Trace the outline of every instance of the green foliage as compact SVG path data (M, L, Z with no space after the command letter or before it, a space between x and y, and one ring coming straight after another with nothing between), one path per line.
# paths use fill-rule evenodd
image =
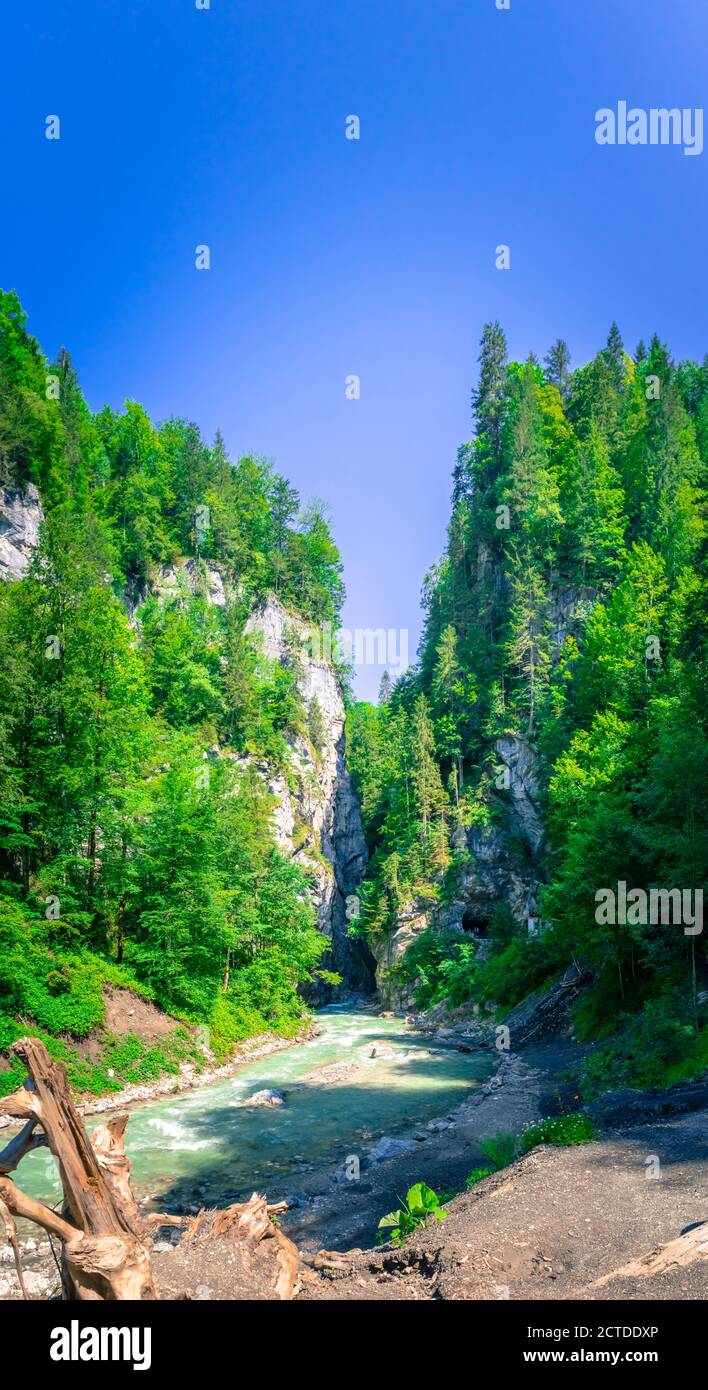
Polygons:
M708 877L708 707L705 496L708 455L708 374L705 363L675 363L658 338L629 358L616 323L595 358L571 372L567 344L558 338L544 361L508 362L503 330L493 322L482 331L479 384L473 395L476 436L457 451L447 549L423 582L425 622L417 666L385 691L378 707L356 705L349 715L348 748L371 854L362 921L374 940L397 927L402 909L423 911L466 894L460 878L484 877L490 835L502 833L511 864L540 878L542 936L529 940L517 905L492 921L487 959L440 931L417 937L391 977L415 985L418 1004L491 1002L506 1010L578 960L595 973L585 1018L589 1035L602 1038L656 998L659 1057L641 1070L641 1044L622 1074L668 1076L682 1065L675 1048L700 1057L695 1004L707 971L705 935L689 936L675 923L608 925L595 920L597 892L622 880L634 887L700 889ZM541 787L533 794L549 835L542 856L518 816L517 797L498 781L498 739L510 736L533 745Z
M475 994L481 1002L494 1002L503 1009L511 1008L532 992L550 981L556 973L561 962L558 945L552 935L539 938L517 936L497 953L492 955L480 965Z
M517 1141L513 1133L498 1133L483 1139L480 1146L489 1161L489 1165L474 1170L468 1175L465 1181L466 1190L471 1190L487 1177L508 1166L513 1162L517 1148Z
M409 1189L405 1199L400 1199L401 1207L382 1217L378 1224L379 1234L377 1238L379 1243L388 1243L397 1247L404 1245L407 1238L414 1230L423 1225L431 1218L435 1221L442 1221L445 1217L440 1196L422 1180Z
M513 1161L516 1150L516 1140L514 1134L501 1132L483 1139L481 1146L493 1169L498 1170L507 1166Z
M469 1174L465 1180L465 1186L467 1190L471 1190L486 1178L494 1174L498 1170L494 1167L489 1166L476 1169Z
M586 1060L582 1083L583 1092L590 1097L607 1088L640 1087L663 1087L702 1075L708 1065L708 1020L697 1020L687 1003L684 993L672 990L647 1000L638 1013L621 1015L618 1030L614 1037L594 1050Z
M474 1170L468 1175L465 1181L466 1190L471 1190L487 1177L508 1166L513 1162L517 1148L517 1141L513 1133L498 1133L483 1139L480 1146L489 1161L489 1165Z
M456 932L445 933L428 930L418 936L405 954L392 969L391 977L399 985L410 984L414 986L415 1004L421 1008L427 1008L442 1000L447 1000L453 1005L464 1003L472 997L474 984L479 970L475 962L475 946Z
M526 1128L521 1135L520 1144L520 1151L524 1154L541 1145L568 1146L582 1144L592 1141L596 1136L596 1130L589 1116L582 1113L575 1113L549 1118Z
M66 351L51 368L27 330L17 297L0 293L0 483L5 486L39 485L46 518L28 577L0 588L0 1020L8 1040L35 1027L63 1049L73 1082L87 1089L114 1088L110 1079L146 1078L173 1067L183 1041L147 1048L136 1040L113 1042L103 1036L103 990L109 982L135 987L179 1019L209 1024L218 1056L255 1031L295 1032L305 1013L299 988L313 979L326 942L316 929L306 874L274 845L272 803L255 763L294 778L291 747L305 733L318 750L326 732L317 702L303 708L295 643L282 662L270 661L245 625L255 606L275 592L296 616L336 624L342 600L341 565L322 503L301 507L297 493L261 458L228 459L220 436L210 447L192 423L173 419L157 427L137 402L91 415ZM227 599L222 608L208 602L208 564L217 564ZM102 1038L103 1061L89 1064L77 1053L72 1040ZM129 601L132 623L118 594Z

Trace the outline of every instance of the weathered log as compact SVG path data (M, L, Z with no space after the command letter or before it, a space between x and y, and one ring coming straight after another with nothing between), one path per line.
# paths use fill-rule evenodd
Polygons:
M649 1278L671 1269L685 1267L699 1260L708 1260L708 1222L701 1222L681 1235L624 1266L610 1272L592 1283L590 1288L601 1288L618 1278Z
M294 1297L300 1272L300 1259L298 1249L272 1221L272 1211L283 1204L268 1204L263 1196L254 1193L247 1202L233 1204L225 1210L208 1211L203 1209L193 1218L177 1250L169 1258L168 1280L179 1279L183 1287L172 1295L191 1297L189 1290L182 1294L185 1285L192 1282L194 1270L203 1271L207 1254L209 1265L213 1267L215 1283L221 1287L215 1297L260 1298L288 1301ZM228 1284L220 1276L225 1268L229 1271Z
M131 1170L130 1161L124 1151L124 1139L128 1116L122 1115L108 1119L107 1124L96 1127L91 1137L91 1144L114 1201L135 1236L143 1236L144 1224L135 1201L130 1180Z
M31 1137L35 1124L41 1125L48 1146L56 1158L65 1199L65 1211L62 1217L22 1193L8 1177L0 1178L0 1197L9 1213L30 1218L62 1242L61 1272L65 1297L86 1300L153 1300L157 1295L151 1271L149 1248L130 1187L130 1164L122 1149L126 1117L117 1118L96 1130L95 1145L91 1144L69 1090L64 1066L51 1061L43 1044L33 1037L16 1041L11 1050L24 1062L29 1075L24 1087L0 1103L0 1112L27 1119L25 1127L12 1143L17 1149L9 1157L15 1167L17 1158L34 1146Z
M0 1153L0 1175L5 1175L13 1171L25 1155L36 1148L46 1146L46 1136L36 1130L37 1120L29 1119L23 1128L6 1146Z

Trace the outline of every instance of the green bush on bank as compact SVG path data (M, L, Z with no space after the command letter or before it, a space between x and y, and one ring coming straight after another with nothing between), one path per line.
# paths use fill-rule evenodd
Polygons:
M411 945L405 955L390 971L390 981L397 986L413 985L416 1006L423 1009L444 1001L453 1008L469 1002L487 1003L491 1001L508 1010L534 990L551 981L559 967L558 952L552 936L533 938L518 934L509 938L507 924L500 925L499 937L495 936L494 919L489 930L493 945L492 954L480 962L477 957L477 943L456 931L425 930Z
M647 1000L638 1013L624 1016L616 1033L588 1057L584 1069L582 1088L585 1095L592 1096L608 1089L628 1087L638 1088L651 1087L661 1088L701 1076L708 1067L708 1022L704 1013L697 1017L685 995L674 990Z
M525 1129L522 1133L519 1146L523 1155L541 1145L569 1146L587 1143L596 1137L595 1127L590 1117L582 1113L574 1113L554 1117L550 1117Z

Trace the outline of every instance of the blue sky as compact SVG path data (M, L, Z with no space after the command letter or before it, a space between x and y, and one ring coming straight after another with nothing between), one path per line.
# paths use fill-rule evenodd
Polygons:
M271 456L302 493L326 498L345 565L348 627L409 629L412 651L420 629L419 585L444 546L450 475L457 445L470 436L470 397L482 324L500 318L514 356L541 355L560 333L578 364L602 344L615 317L630 349L656 329L680 359L708 351L705 308L708 151L692 159L675 147L600 147L594 142L595 110L625 100L636 106L700 107L705 100L708 5L698 0L513 0L507 12L490 0L215 0L199 12L193 0L6 0L2 21L3 206L0 215L0 284L18 290L46 352L69 346L92 407L138 397L156 419L175 414L196 420L209 437L220 426L232 455L252 450ZM357 691L374 696L381 670L358 672ZM62 140L45 140L45 116L61 116ZM195 271L194 248L210 245L211 270ZM361 378L361 399L345 399L345 378L354 372ZM511 270L495 269L495 246L510 245ZM361 140L345 140L345 117L360 116Z

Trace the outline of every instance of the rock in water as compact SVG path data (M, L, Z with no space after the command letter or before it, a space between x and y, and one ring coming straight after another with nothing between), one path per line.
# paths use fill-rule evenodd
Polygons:
M270 1088L266 1088L255 1093L243 1104L253 1106L275 1107L283 1104L285 1100L284 1094L277 1090Z

